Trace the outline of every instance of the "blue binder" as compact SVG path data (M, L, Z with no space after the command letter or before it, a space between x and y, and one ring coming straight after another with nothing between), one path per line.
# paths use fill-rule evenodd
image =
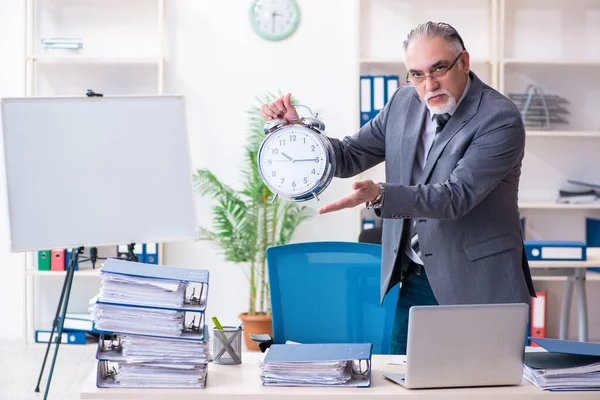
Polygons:
M524 243L524 247L526 254L528 260L562 261L570 260L571 261L584 261L587 259L586 244L582 242L574 241L532 241L526 240Z
M352 373L352 379L344 384L339 384L334 386L362 387L369 387L371 382L371 369L370 367L373 347L371 343L354 344L344 343L329 343L327 344L275 344L271 345L264 359L264 364L273 363L289 363L290 365L332 361L345 361L352 362L356 366L362 362L362 370L356 374ZM290 386L290 383L266 383L265 381L264 386ZM332 386L334 385L323 385L307 383L307 384L298 383L293 386Z
M207 270L188 268L160 265L148 265L144 263L108 258L101 269L101 272L105 272L124 275L151 278L156 278L180 281L201 283L208 284L209 274Z
M83 345L87 343L87 337L86 332L80 331L63 331L61 339L61 344L76 344ZM51 330L35 330L35 339L36 343L46 343L50 340ZM58 337L57 330L55 330L53 338L54 343L56 343Z
M530 337L530 340L536 343L549 352L554 353L569 354L578 355L595 356L600 357L600 343L595 343L574 341L557 339L539 338Z
M158 243L147 243L143 245L143 261L144 263L153 264L158 264Z
M600 219L586 218L586 243L588 247L600 247ZM589 270L595 272L600 272L600 265L596 267L587 268Z
M71 257L73 249L72 248L68 248L67 250L66 248L65 261L65 270L68 268L71 262ZM79 266L77 263L75 266L75 270L79 270Z
M96 354L96 359L100 361L128 361L126 356L123 353L123 348L120 344L123 336L142 336L147 337L147 335L136 335L112 333L114 334L100 334ZM149 353L144 357L138 356L137 362L164 362L166 361L151 353ZM208 326L204 324L203 333L205 339L196 343L202 342L209 346L209 341ZM182 340L186 340L179 337L154 337L154 339L164 339L169 342ZM190 354L190 357L196 357L201 358L199 354L198 355ZM198 360L194 360L191 362L199 362Z

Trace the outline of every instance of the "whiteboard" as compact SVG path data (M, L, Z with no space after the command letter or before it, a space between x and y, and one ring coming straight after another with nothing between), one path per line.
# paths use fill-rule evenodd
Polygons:
M23 251L118 244L175 241L194 238L198 235L184 97L178 96L83 97L33 97L0 99L0 107L10 244L11 251Z

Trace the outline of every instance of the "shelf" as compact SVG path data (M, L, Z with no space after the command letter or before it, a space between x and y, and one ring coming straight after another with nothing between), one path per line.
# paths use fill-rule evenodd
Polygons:
M568 277L562 276L545 276L541 275L537 276L536 275L532 275L532 280L537 281L566 281ZM586 281L600 281L600 273L594 272L586 272Z
M66 271L42 271L34 269L28 269L27 274L31 276L47 276L60 277L64 278L66 274ZM74 277L100 277L100 267L95 269L91 269L75 270Z
M573 204L558 203L552 200L543 200L537 201L525 200L523 201L518 201L519 209L544 209L567 210L571 210L600 209L600 202Z
M559 131L531 130L526 131L527 137L551 137L562 138L581 137L600 138L600 131Z
M561 59L527 59L509 58L501 59L501 63L506 64L517 64L540 65L559 65L582 66L600 66L600 60L589 60Z
M163 59L159 57L151 58L153 57L95 57L71 55L59 56L37 55L33 55L26 58L29 60L39 62L50 62L73 63L116 63L139 64L157 64L163 61Z

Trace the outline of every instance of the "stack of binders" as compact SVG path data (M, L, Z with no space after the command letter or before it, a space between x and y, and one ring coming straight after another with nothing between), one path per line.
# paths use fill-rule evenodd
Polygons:
M98 360L97 387L192 388L205 388L207 376L207 365L211 358L204 316L206 308L208 289L208 270L163 266L112 259L108 259L101 270L101 289L91 308L95 329L106 333L101 335L96 356Z
M387 75L375 76L365 75L360 77L360 125L361 127L375 117L385 106L397 90L399 86L399 77L396 75Z

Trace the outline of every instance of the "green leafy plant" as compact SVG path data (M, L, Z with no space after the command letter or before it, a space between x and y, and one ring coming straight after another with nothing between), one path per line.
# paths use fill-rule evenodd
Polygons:
M277 199L273 202L273 195L260 178L257 160L258 149L264 137L263 127L266 121L260 115L260 105L271 101L276 97L272 94L267 94L257 99L258 105L252 107L248 112L248 135L245 147L244 163L242 168L243 188L238 191L224 184L208 169L198 169L194 176L195 189L201 196L210 196L214 201L212 208L212 229L200 227L200 239L212 241L219 247L226 261L238 264L243 264L250 288L248 315L271 315L269 284L266 269L266 251L268 247L289 243L298 226L313 214L308 207Z

